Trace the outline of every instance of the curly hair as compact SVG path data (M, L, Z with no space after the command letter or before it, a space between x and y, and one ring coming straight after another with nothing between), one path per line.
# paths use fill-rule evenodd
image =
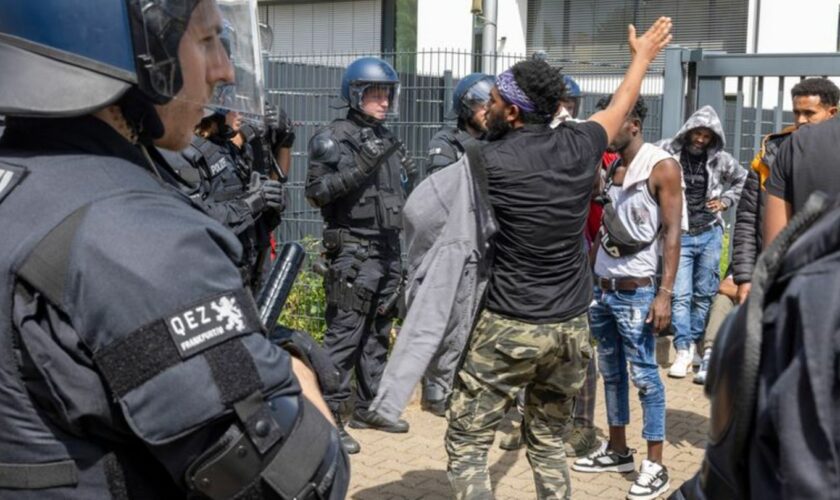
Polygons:
M648 113L648 109L643 97L640 95L633 107L628 114L628 118L638 119L642 125ZM603 97L596 102L596 109L603 110L608 107L614 95L610 94Z
M557 69L553 68L545 61L532 59L518 62L511 68L516 83L535 105L537 112L522 112L522 120L526 123L548 123L557 110L561 100L566 96L566 89L561 72Z
M831 81L826 78L808 78L800 82L793 87L791 91L792 98L803 96L819 96L821 104L825 106L837 106L840 101L840 89Z

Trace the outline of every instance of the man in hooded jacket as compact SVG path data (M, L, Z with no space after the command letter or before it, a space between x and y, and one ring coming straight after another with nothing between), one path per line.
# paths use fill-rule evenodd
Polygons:
M682 234L680 260L673 296L674 345L677 355L668 375L675 378L684 378L691 366L696 344L702 337L710 305L718 289L720 279L719 268L723 229L723 212L737 204L748 172L725 150L725 136L720 119L712 106L704 106L695 112L685 123L674 138L660 141L657 145L675 156L682 168L690 229Z

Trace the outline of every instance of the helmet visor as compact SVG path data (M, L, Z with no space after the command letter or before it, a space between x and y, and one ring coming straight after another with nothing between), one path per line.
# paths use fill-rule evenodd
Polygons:
M470 87L461 98L462 102L468 106L471 106L475 104L483 104L490 100L490 92L494 84L492 77L480 80Z
M163 0L145 2L141 11L147 44L147 65L153 90L163 97L195 103L212 110L236 111L245 119L262 120L264 88L256 0L199 0L195 2L176 2ZM207 96L208 87L212 85L212 92ZM188 43L188 50L183 47Z
M389 119L396 119L399 115L399 107L400 83L380 82L353 82L350 87L350 107L375 118L380 120ZM385 103L387 98L387 107L383 110L381 105ZM384 117L376 116L380 113L384 113Z

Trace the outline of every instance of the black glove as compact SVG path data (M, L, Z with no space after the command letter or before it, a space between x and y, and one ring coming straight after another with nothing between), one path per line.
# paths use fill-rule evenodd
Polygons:
M266 104L265 111L266 139L271 148L275 152L281 148L290 148L294 145L295 136L292 123L282 108L278 108L270 104Z
M309 334L299 331L290 329L284 326L278 325L269 335L269 339L300 359L312 369L318 380L322 392L326 394L335 394L340 388L340 371L325 350Z
M361 140L360 151L357 156L359 168L366 174L372 173L379 165L381 157L385 154L386 150L384 142L374 135L373 131L369 128L362 128L360 134Z
M285 207L285 194L282 183L276 180L267 179L263 181L261 187L265 197L267 207L277 212L282 212Z
M400 160L403 167L406 172L410 175L416 172L416 164L414 159L411 155L407 150L404 144L401 141L399 144L399 150Z
M265 209L270 209L280 214L285 208L285 194L282 183L259 175L255 172L252 174L250 187L248 193L245 198L245 202L249 207L253 216L255 217L261 214Z
M258 125L250 122L244 122L240 127L238 132L242 135L245 143L249 143L255 138L261 136L264 132Z

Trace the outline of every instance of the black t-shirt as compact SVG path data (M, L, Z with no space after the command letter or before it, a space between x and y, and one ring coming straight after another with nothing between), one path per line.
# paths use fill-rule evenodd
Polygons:
M819 124L803 126L782 143L777 159L771 169L771 174L766 186L767 192L790 203L795 213L801 210L810 195L816 191L822 191L832 196L840 194L840 166L837 161L840 156L840 120L835 118Z
M715 215L706 208L706 198L708 178L708 172L706 168L707 157L705 153L699 156L691 155L687 151L683 151L680 158L684 181L686 185L685 194L689 219L689 228L696 229L710 225L716 221Z
M556 129L531 125L512 131L501 139L487 144L482 149L487 168L490 199L499 225L492 273L488 288L487 309L528 323L551 323L564 321L586 312L592 297L592 279L584 244L584 230L597 165L607 146L607 135L602 126L594 121L573 125L562 125Z

